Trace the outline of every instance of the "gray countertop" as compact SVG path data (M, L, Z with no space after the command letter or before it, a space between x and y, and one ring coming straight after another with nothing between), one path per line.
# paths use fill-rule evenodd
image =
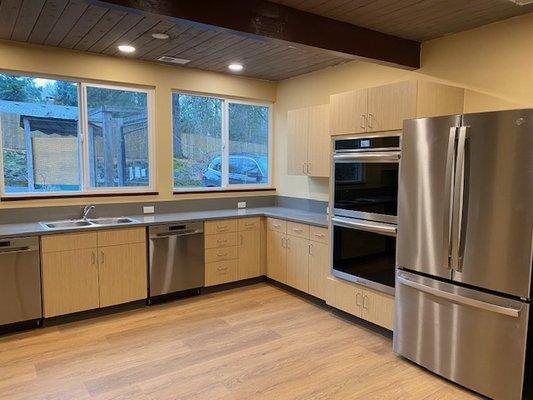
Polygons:
M141 226L145 226L169 223L211 220L211 219L232 218L256 216L263 216L277 218L323 227L328 227L328 222L327 215L319 213L297 209L281 207L261 207L263 208L233 209L228 209L184 212L168 213L162 214L128 215L124 217L130 217L139 222L123 225L105 226L49 230L44 228L37 222L32 222L8 224L0 224L0 238L53 234L57 233L96 230L99 229L111 229L123 227Z

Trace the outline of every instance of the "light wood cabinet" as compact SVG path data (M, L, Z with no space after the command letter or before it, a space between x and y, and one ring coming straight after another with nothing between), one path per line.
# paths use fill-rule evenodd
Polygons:
M309 108L302 108L300 109L292 110L288 111L288 126L287 147L288 151L287 164L287 171L288 175L306 175L307 151L307 143L309 124Z
M318 298L325 300L327 291L327 278L329 275L330 268L329 253L329 247L327 243L311 241L309 245L309 263L308 274L309 278L308 289L308 293Z
M42 253L42 276L44 316L47 318L76 312L98 308L99 304L98 271L97 248L46 252Z
M267 276L272 279L283 283L287 283L287 255L285 246L285 242L287 238L286 234L272 230L267 230Z
M238 268L237 279L241 280L261 276L260 265L260 232L258 228L254 230L245 230L239 232L238 261Z
M367 126L367 121L366 121L368 109L367 96L367 89L361 89L352 91L335 94L330 97L330 123L329 130L331 135L354 134L366 132Z
M294 222L268 218L267 223L268 228L267 233L268 250L267 255L267 277L290 286L319 298L325 299L327 290L327 278L329 274L329 240L328 229Z
M206 264L205 277L205 286L213 286L226 283L232 282L237 280L237 260L228 260L226 261L214 262Z
M404 119L435 116L462 113L464 108L464 89L433 82L418 80L409 80L385 85L336 94L330 96L330 126L329 130L331 135L357 134L367 132L390 131L402 129Z
M329 277L329 289L326 298L327 304L358 317L390 330L394 329L393 328L394 297L385 293L380 292L355 284L337 279L333 277Z
M43 296L44 317L51 317L123 303L146 298L147 294L147 278L145 228L127 228L92 232L49 235L41 237Z
M287 173L290 175L296 175L318 177L329 177L330 173L330 136L328 131L329 127L329 105L325 104L288 111L288 125L287 148L290 154L287 158Z
M301 237L287 235L286 244L287 257L286 276L286 284L299 290L307 293L309 289L309 251L310 245L309 240Z
M262 276L261 254L262 250L261 237L261 218L257 217L248 217L250 218L229 219L205 222L205 285L210 286Z
M146 256L146 246L144 242L125 244L110 246L99 247L99 266L98 271L99 289L100 307L105 307L139 300L147 297L147 279Z
M403 120L416 117L416 81L406 81L388 85L369 88L368 95L367 132L398 130L403 128Z

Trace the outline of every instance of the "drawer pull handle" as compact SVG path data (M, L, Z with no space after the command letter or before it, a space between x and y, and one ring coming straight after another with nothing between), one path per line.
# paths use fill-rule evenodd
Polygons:
M226 243L227 241L227 239L219 239L218 238L217 243Z
M299 233L303 233L303 229L298 228L294 228L293 231Z
M218 267L217 270L220 271L227 271L228 267Z
M256 223L245 223L245 227L253 227L255 224Z
M217 253L217 256L222 257L224 257L228 255L228 253Z
M227 224L226 226L218 226L216 227L217 231L222 232L222 231L226 231L228 228Z
M275 228L281 228L281 225L279 224L273 224L271 225Z
M321 238L325 237L325 235L320 233L315 233L315 236Z

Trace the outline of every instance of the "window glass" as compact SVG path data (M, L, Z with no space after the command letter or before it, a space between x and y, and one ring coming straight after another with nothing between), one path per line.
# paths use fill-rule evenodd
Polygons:
M89 154L88 159L89 163L90 187L141 187L149 186L149 147L148 124L148 94L143 91L126 90L87 86L87 111Z
M228 106L229 118L229 143L230 165L230 174L231 172L231 159L238 157L242 160L238 177L230 178L229 184L266 184L269 182L268 175L269 119L269 106L264 106L247 104L235 103L230 102Z
M2 147L4 187L5 193L59 192L66 191L77 191L81 190L79 146L79 133L78 84L74 82L0 74L0 131Z
M220 164L222 155L222 109L223 103L221 99L203 96L173 93L172 97L173 115L173 162L174 184L175 188L222 187L222 169Z

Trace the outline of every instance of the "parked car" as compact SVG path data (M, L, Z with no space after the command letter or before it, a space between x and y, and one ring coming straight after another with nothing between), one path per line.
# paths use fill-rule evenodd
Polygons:
M229 184L264 184L268 182L268 161L267 156L243 153L241 154L233 154L229 156ZM211 161L202 176L203 187L217 187L221 186L222 164L221 156L216 156Z

